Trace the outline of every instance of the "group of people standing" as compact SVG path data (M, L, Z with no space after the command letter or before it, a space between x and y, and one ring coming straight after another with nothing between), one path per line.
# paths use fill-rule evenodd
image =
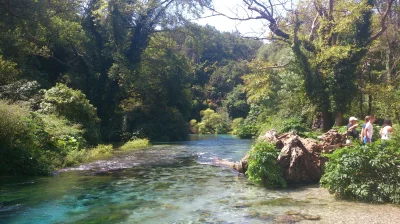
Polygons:
M376 119L374 115L368 115L370 116L366 116L364 120L364 124L361 131L361 135L360 136L356 128L360 125L356 122L358 122L358 119L354 117L350 117L349 119L349 123L347 126L347 133L348 137L352 137L354 139L360 139L364 144L371 143L373 139L373 131L374 133L373 125ZM380 135L382 140L390 140L392 134L393 134L394 130L392 126L392 124L390 120L385 120L383 125L380 131Z

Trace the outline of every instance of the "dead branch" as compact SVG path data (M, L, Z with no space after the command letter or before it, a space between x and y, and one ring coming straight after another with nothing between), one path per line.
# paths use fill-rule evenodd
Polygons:
M368 42L368 44L372 42L378 38L386 31L387 27L386 21L387 21L388 16L391 11L392 6L395 1L396 0L387 0L387 7L385 12L381 19L380 23L381 27L380 31L373 36Z

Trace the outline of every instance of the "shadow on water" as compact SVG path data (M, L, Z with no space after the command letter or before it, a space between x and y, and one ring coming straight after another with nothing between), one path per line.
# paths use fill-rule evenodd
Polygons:
M338 201L316 185L306 185L280 190L268 190L248 182L246 178L228 168L214 166L212 162L215 157L234 161L239 159L250 149L251 141L237 139L230 136L204 136L191 136L191 141L169 145L156 145L148 149L119 154L108 160L102 160L63 170L53 177L28 178L18 177L0 178L0 223L158 223L283 223L306 222L333 223L338 222L359 223L389 214L399 214L399 208L391 205L373 205ZM398 220L398 215L386 216L386 221Z

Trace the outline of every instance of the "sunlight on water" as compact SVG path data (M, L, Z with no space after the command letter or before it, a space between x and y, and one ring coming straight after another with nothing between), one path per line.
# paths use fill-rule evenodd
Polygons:
M0 223L276 223L291 223L299 221L304 223L396 223L400 218L400 207L392 205L377 205L340 201L329 195L326 190L314 186L300 187L295 189L269 190L249 183L245 177L227 168L213 165L214 158L219 158L237 161L249 150L252 141L236 139L230 136L194 136L188 142L166 145L157 145L145 150L119 154L107 161L99 161L64 170L52 177L30 178L0 178Z

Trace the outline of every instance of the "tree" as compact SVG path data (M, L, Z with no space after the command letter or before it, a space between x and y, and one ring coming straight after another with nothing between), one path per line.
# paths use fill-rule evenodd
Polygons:
M97 112L95 107L87 100L85 95L81 91L72 89L63 84L57 84L56 86L48 90L44 90L44 98L41 104L40 103L41 112L48 114L53 114L64 117L71 122L81 124L85 130L84 136L87 141L92 144L98 143L100 139L100 129L99 124L100 120L97 116Z
M360 2L330 0L326 2L313 1L293 8L290 12L286 10L289 2L277 3L273 1L254 1L243 0L243 4L247 9L249 17L243 18L225 16L240 20L260 19L268 22L271 35L268 39L280 41L290 46L296 58L294 71L303 75L307 95L322 113L324 118L324 128L329 129L333 124L333 113L337 117L337 124L341 123L341 114L347 110L357 91L355 83L356 77L356 69L371 43L379 37L387 28L386 21L394 0L386 0L385 9L380 20L380 30L372 35L372 19L374 2L367 0ZM311 14L316 15L312 20ZM283 11L287 15L282 15ZM287 26L284 24L292 24Z

